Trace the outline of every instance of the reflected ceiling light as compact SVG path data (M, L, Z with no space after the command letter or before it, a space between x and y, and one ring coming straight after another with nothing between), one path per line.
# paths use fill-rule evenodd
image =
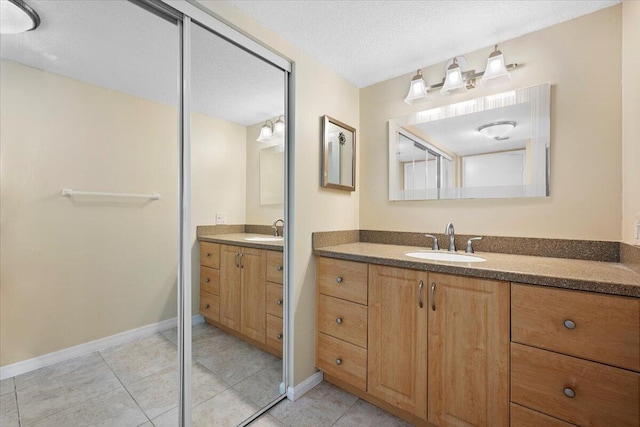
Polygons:
M422 71L418 69L416 75L412 79L409 90L404 102L412 106L417 100L424 99L428 98L426 83L423 78Z
M476 73L475 70L463 71L466 67L466 59L462 56L458 56L450 60L446 67L446 75L442 82L431 85L427 85L420 69L411 81L409 91L404 100L407 104L412 105L418 100L428 98L428 92L439 90L441 94L445 96L459 92L465 92L469 89L475 88L477 79L481 78L480 81L483 86L488 86L496 84L505 83L511 81L510 71L522 65L515 63L505 65L502 52L497 49L497 45L494 45L494 51L490 54L485 71Z
M516 126L516 122L512 121L499 121L487 124L481 126L477 129L480 133L489 138L492 138L499 141L509 139L506 135L513 130Z
M446 96L450 94L467 90L467 82L463 78L461 69L458 63L458 57L454 57L449 66L447 67L445 80L443 85L440 91L441 94Z
M484 74L480 80L481 85L484 87L496 84L507 83L511 81L511 76L504 62L504 58L502 52L498 49L498 45L494 45L494 51L489 56Z
M33 30L40 24L40 19L37 13L27 4L22 0L0 0L0 34L15 34Z
M260 133L257 139L257 142L269 142L271 139L273 135L273 124L271 120L267 120L260 130Z
M284 116L280 115L278 119L275 123L273 129L273 136L280 137L284 136L285 128Z

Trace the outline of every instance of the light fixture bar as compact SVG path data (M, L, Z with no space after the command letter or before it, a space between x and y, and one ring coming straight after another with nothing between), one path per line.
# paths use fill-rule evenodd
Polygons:
M483 76L486 73L483 71L476 73L474 69L470 71L462 72L462 77L466 84L468 89L471 89L475 87L475 80ZM440 83L439 83L425 87L428 92L440 89L444 86L445 79ZM506 65L506 70L511 71L523 65L521 64L514 63Z

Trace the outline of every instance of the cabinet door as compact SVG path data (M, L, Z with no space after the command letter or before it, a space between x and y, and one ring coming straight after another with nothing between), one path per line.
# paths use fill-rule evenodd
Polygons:
M369 270L368 351L368 392L373 395L416 416L426 420L427 408L427 321L428 314L427 297L427 274L421 271L370 265ZM422 297L423 306L418 305Z
M240 331L241 284L241 270L239 267L239 255L241 251L240 247L221 245L220 252L220 323L236 331Z
M429 378L428 421L438 426L509 426L509 283L440 274L429 274L429 292L434 298L429 300L429 329L428 340Z
M245 335L263 344L265 343L266 323L266 251L260 249L242 248L242 254L240 263L241 267L242 282L241 309L241 332Z

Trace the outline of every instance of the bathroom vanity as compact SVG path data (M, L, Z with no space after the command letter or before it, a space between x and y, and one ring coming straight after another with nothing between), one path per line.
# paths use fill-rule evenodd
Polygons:
M314 249L317 259L316 365L326 380L416 425L553 426L585 425L600 426L639 426L640 419L640 275L616 263L490 253L480 254L488 261L481 263L418 261L406 256L408 252L426 249L409 246L354 242Z
M268 237L247 233L235 233L199 237L200 243L200 312L207 322L264 350L282 358L283 344L283 264L282 241L263 241Z

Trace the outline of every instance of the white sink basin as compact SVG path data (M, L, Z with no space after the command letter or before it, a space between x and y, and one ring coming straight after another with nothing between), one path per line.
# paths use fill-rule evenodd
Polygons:
M283 237L278 237L272 236L274 237L267 236L263 237L259 236L254 236L250 237L247 237L243 239L247 241L258 242L274 242L283 241Z
M423 252L411 252L404 254L407 256L420 259L431 260L435 261L458 262L463 262L467 263L472 262L485 262L486 259L477 256L473 256L465 254L460 254L453 252L433 252L425 251Z

